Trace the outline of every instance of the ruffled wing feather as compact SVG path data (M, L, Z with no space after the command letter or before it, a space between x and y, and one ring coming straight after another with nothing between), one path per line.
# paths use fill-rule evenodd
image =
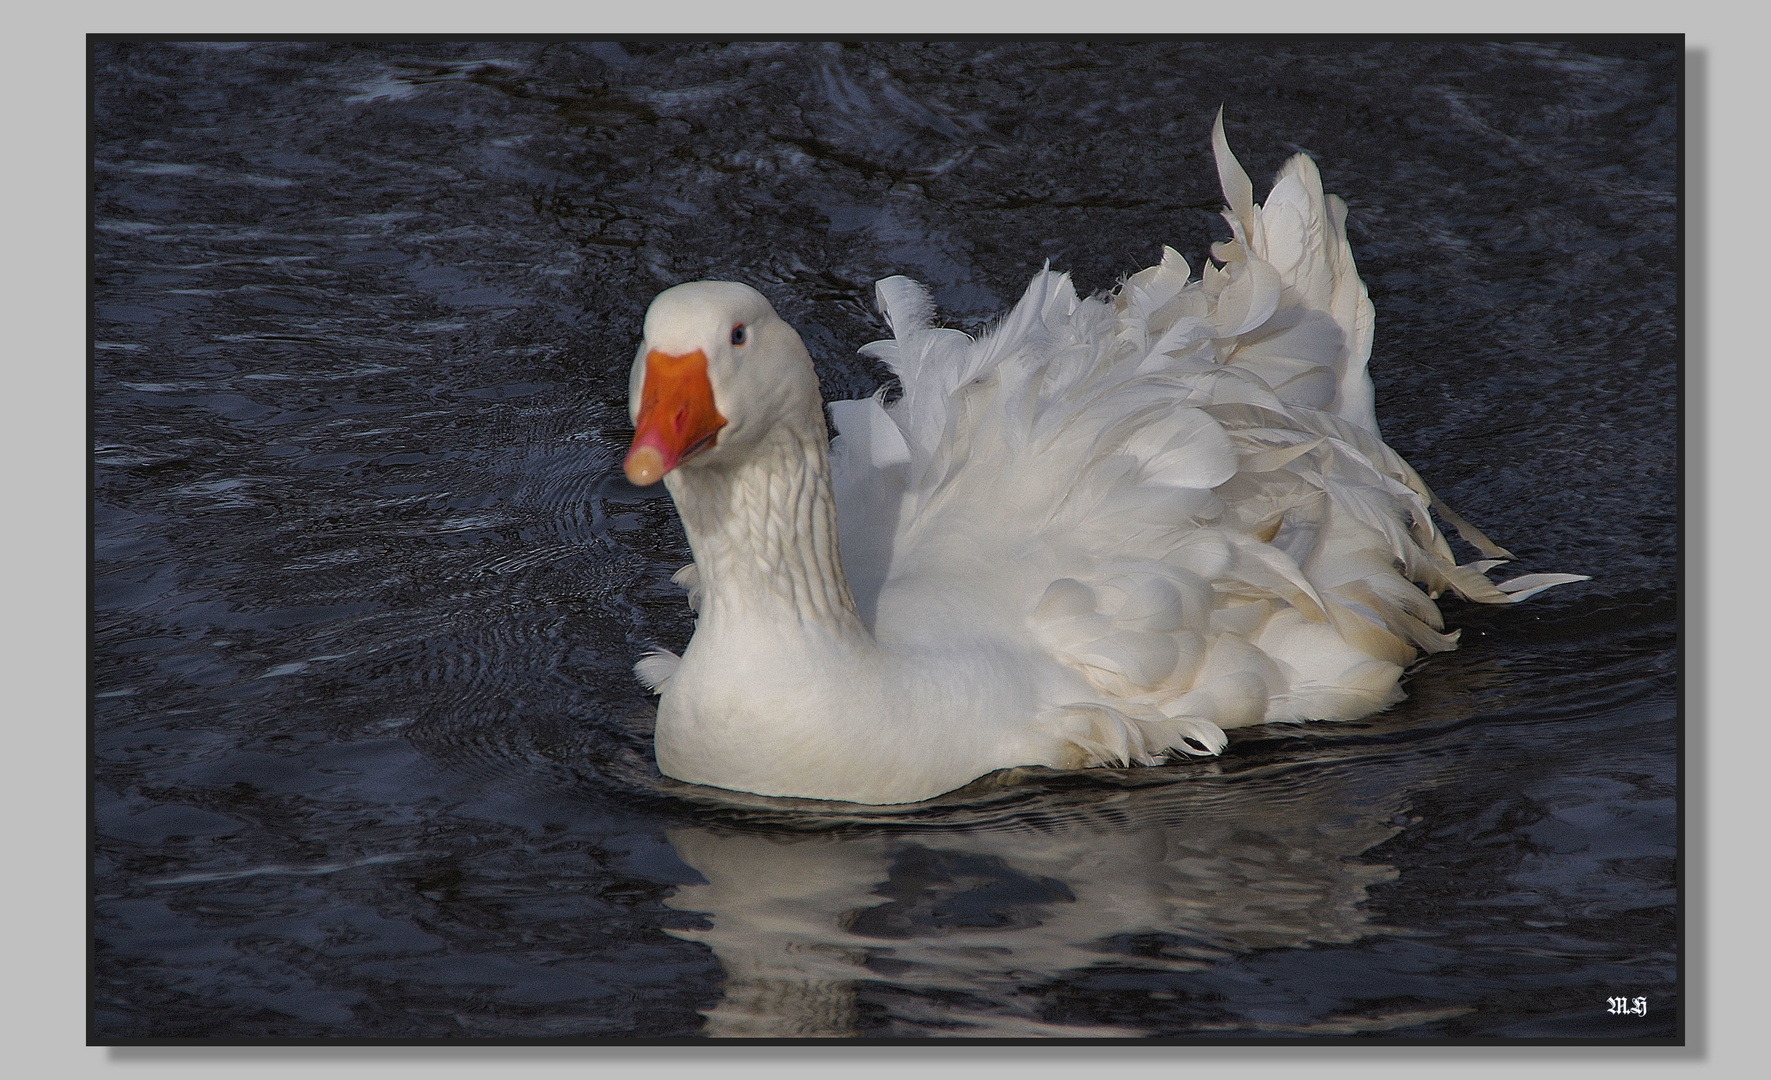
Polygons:
M843 557L859 602L884 641L937 618L1022 619L1039 648L1082 678L1090 697L1048 711L1040 721L1091 764L1151 762L1168 753L1218 753L1225 728L1272 720L1351 719L1399 699L1398 678L1417 652L1454 648L1431 597L1447 589L1476 602L1511 603L1582 575L1537 573L1495 586L1484 573L1510 555L1449 510L1379 436L1367 370L1374 314L1345 237L1345 204L1323 193L1317 167L1301 153L1284 166L1264 206L1226 143L1220 112L1211 134L1232 234L1197 278L1173 249L1107 296L1080 299L1067 275L1040 270L1012 312L980 339L936 326L928 290L902 277L880 281L876 295L894 336L864 349L895 372L904 392L889 409L877 399L833 405ZM1431 518L1435 510L1488 558L1460 566Z

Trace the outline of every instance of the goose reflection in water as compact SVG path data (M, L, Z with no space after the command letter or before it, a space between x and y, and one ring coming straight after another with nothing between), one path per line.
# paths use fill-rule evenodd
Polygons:
M1272 765L1226 777L1203 776L1101 791L1098 781L991 821L951 819L923 827L909 818L867 826L851 816L824 833L691 826L668 833L676 852L707 881L680 888L668 905L707 916L706 928L671 932L711 947L726 975L723 1000L705 1014L708 1037L1146 1035L1130 1026L1047 1022L1043 985L1085 972L1189 973L1249 950L1349 943L1378 932L1362 906L1372 885L1395 878L1392 867L1361 856L1401 830L1410 785L1397 784L1397 765L1368 761L1306 766ZM863 1026L863 989L891 994L892 1027ZM1367 1020L1381 1028L1427 1016Z

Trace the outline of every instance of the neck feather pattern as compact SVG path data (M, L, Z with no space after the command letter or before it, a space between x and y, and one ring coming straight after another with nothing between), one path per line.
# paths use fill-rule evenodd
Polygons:
M816 433L798 432L792 424L777 425L754 450L732 465L674 469L666 478L692 547L701 585L700 620L716 624L729 619L760 619L818 626L837 633L867 633L858 617L840 562L835 502L829 474L828 451L820 422Z

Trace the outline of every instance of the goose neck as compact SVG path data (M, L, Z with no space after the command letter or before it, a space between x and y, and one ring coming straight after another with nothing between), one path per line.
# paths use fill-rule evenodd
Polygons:
M801 432L781 424L738 462L676 469L666 477L693 551L702 591L699 619L702 624L756 620L821 627L836 634L866 633L858 617L841 564L835 505L823 432Z

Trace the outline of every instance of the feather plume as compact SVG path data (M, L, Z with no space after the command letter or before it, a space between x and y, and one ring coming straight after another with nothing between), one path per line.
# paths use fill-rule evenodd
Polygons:
M1417 653L1455 647L1431 598L1446 590L1483 603L1511 603L1581 575L1528 575L1497 586L1484 575L1509 554L1449 509L1379 436L1368 369L1374 312L1346 241L1346 204L1323 191L1318 167L1302 154L1286 162L1263 205L1225 138L1221 109L1211 136L1231 232L1198 277L1172 247L1105 297L1079 298L1069 276L1042 267L1011 311L978 339L935 327L929 291L901 277L882 280L876 293L894 338L865 348L899 375L904 395L889 411L872 402L830 408L848 452L841 468L881 473L908 464L895 540L867 574L913 591L918 568L952 563L956 535L985 542L963 561L1002 594L1016 595L1041 646L1102 695L1047 716L1090 761L1126 763L1221 749L1223 729L1266 719L1349 718L1396 701L1398 675ZM1486 557L1460 566L1432 520L1435 512ZM1178 722L1194 723L1192 750L1174 746ZM977 516L986 507L1024 515L1016 524Z

